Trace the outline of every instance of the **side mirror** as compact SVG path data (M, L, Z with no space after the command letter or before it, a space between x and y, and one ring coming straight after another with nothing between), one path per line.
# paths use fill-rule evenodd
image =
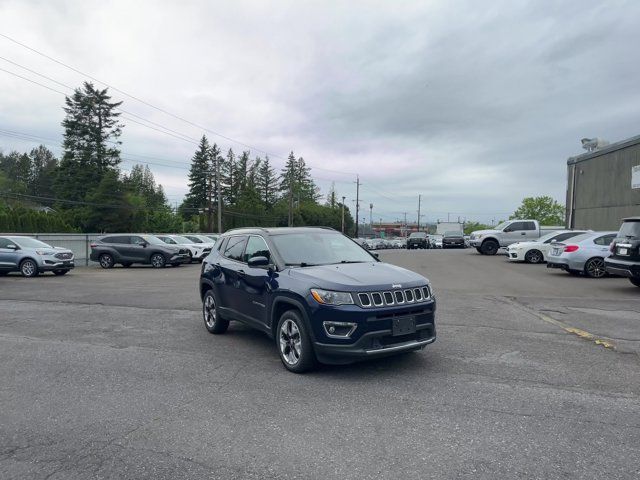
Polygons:
M142 242L140 245L144 248L146 248L148 246L148 242Z
M248 263L248 266L252 268L256 268L267 267L270 263L268 258L264 256L257 256L249 259L247 263Z

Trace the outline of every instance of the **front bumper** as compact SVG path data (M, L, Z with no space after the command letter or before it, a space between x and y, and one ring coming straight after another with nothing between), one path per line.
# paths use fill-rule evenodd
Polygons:
M640 263L636 262L617 259L605 258L605 268L608 274L621 276L631 278L640 278Z
M473 239L469 241L469 245L476 248L480 247L482 243L481 239Z
M188 254L176 254L171 256L167 263L173 264L178 263L188 263L192 260L191 259Z
M73 269L75 267L75 263L73 259L69 260L65 260L53 259L46 258L38 260L38 267L39 271L67 270Z
M376 358L406 351L418 350L435 341L436 337L435 319L436 301L432 300L403 306L392 306L364 308L354 305L339 307L321 307L314 309L310 317L312 328L314 349L319 360L324 363L335 364L344 364L371 358ZM349 322L357 325L349 338L330 338L323 327L323 322ZM409 316L414 318L416 327L415 332L393 336L393 320Z
M524 261L525 252L523 250L509 249L508 247L506 251L508 260L513 261Z
M460 242L459 241L451 242L443 241L442 245L444 249L445 248L463 248L466 246L465 245L464 241Z

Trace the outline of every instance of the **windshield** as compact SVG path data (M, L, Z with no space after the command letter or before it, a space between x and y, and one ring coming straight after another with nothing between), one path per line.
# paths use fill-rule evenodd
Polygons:
M501 223L495 227L492 227L492 229L498 230L502 230L511 222L503 222Z
M449 231L444 233L444 236L451 237L461 237L462 235L462 233L458 231Z
M154 245L165 245L165 242L154 236L150 235L143 235L142 238L148 243Z
M304 232L277 235L273 235L272 240L283 259L287 265L296 265L305 266L347 263L374 262L374 258L364 249L347 237L343 235L329 232L325 233L315 232Z
M196 236L188 235L184 237L190 240L195 243L203 243L203 241L199 238Z
M185 237L176 235L174 235L169 238L172 238L176 243L181 244L191 244L196 243Z
M35 239L27 237L22 238L18 237L8 237L18 245L23 248L54 248L49 245L45 243Z
M426 237L426 233L422 232L415 232L410 234L409 238L424 238Z
M536 240L534 240L535 242L544 243L549 240L550 240L559 235L565 232L562 232L555 231L542 236Z
M619 234L620 237L640 237L640 221L627 221L622 224Z

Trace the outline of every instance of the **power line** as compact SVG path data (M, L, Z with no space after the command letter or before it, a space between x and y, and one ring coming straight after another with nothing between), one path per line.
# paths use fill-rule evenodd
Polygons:
M271 153L222 134L166 110L114 86L82 71L25 44L1 32L0 36L55 63L73 71L103 85L129 98L139 102L164 114L172 117L185 123L219 137L252 150L286 161L286 157ZM316 169L336 173L355 175L357 173L323 168L309 165Z

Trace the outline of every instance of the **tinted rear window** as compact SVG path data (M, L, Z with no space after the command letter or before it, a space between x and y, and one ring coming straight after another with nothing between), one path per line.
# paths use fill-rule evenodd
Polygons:
M628 221L623 223L619 232L619 237L640 237L640 221Z

